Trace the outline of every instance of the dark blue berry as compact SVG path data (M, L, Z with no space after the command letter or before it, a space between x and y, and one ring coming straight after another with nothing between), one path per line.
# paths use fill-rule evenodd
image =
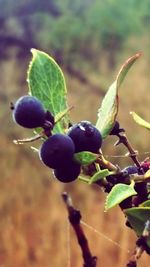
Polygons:
M46 113L44 108L42 104L37 98L32 96L26 95L27 96L22 96L22 97L18 99L14 106L13 113L13 117L14 121L23 127L27 128L31 128L42 127L44 123L45 119L45 115Z
M58 167L58 168L54 170L54 173L57 179L62 182L66 183L71 182L75 180L76 180L80 173L80 165L77 163L73 161L69 162L68 164L61 167Z
M42 160L44 164L51 168L55 169L59 167L61 167L65 164L66 164L72 160L75 149L74 144L72 140L69 136L61 134L56 134L51 136L42 144L42 145L39 152L40 159Z
M76 124L69 129L68 134L71 138L73 141L75 145L75 152L88 151L95 153L99 153L98 152L102 144L102 138L101 134L97 128L88 121L81 121L80 123Z
M138 172L138 167L136 166L129 166L125 168L124 167L123 172L127 172L128 175L133 174L139 173Z

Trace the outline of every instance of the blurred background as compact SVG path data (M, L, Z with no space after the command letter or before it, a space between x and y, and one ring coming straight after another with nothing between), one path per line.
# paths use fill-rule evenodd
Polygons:
M116 242L118 246L109 240L84 227L92 253L99 257L98 266L110 266L121 267L125 266L130 255L127 250L133 251L136 236L133 232L125 226L125 219L118 207L107 213L104 213L105 194L95 186L89 186L78 181L67 185L57 182L48 168L42 165L36 153L32 152L29 145L17 146L12 143L14 139L33 136L32 131L19 127L13 122L10 107L10 102L27 93L26 73L31 57L30 49L35 48L45 51L53 57L63 69L68 89L68 103L75 106L71 114L72 121L76 122L85 119L95 123L97 118L97 112L104 94L115 78L119 69L126 59L138 52L142 52L142 56L131 69L120 91L120 106L118 118L121 126L125 128L133 147L139 151L139 159L144 160L150 150L149 133L135 124L130 115L129 111L135 111L149 122L150 84L150 77L149 73L150 67L150 0L139 1L133 0L42 0L0 0L0 139L0 238L0 267L78 267L82 266L82 256L72 229L69 229L66 210L61 198L61 194L64 190L70 193L76 207L80 209L84 221L109 238ZM103 151L107 158L115 164L119 164L122 168L133 163L127 158L113 156L124 155L126 151L122 146L114 148L116 137L110 137L103 143ZM149 267L149 258L145 253L139 263L139 267Z

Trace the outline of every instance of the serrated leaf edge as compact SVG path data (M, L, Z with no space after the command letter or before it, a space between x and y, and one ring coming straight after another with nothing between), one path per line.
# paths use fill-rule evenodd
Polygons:
M126 185L127 186L132 188L133 189L133 193L128 195L128 197L124 198L119 202L112 206L108 208L107 206L108 200L110 196L111 192L113 192L115 186L121 185L125 185L126 184L123 184L119 183L114 186L113 187L109 193L108 194L106 198L104 211L106 212L110 209L116 206L122 202L122 201L131 196L136 195L137 195L137 193L134 189L134 185L133 187L134 181L132 183L132 180L130 185Z

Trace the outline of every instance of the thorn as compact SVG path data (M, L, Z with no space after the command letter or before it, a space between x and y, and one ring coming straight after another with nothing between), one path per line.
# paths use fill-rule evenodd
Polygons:
M120 139L119 140L118 139L114 145L115 146L117 146L122 143Z
M123 128L119 128L119 133L124 132L125 132L125 129Z

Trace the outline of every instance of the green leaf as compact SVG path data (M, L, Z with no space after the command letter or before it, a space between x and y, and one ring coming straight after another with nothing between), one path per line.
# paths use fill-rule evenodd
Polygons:
M116 80L113 83L110 87L105 96L102 102L102 104L98 112L98 119L96 125L96 126L100 131L102 135L103 138L106 138L109 134L114 125L118 111L119 106L118 91L127 73L135 61L139 58L140 54L136 54L128 59L123 65L118 73Z
M127 217L129 222L138 236L141 236L143 232L145 225L146 221L149 220L150 220L150 207L134 207L136 208L132 208L124 210L124 212ZM148 242L148 243L150 247L150 238Z
M98 154L95 154L91 152L87 151L82 151L84 152L75 153L74 156L74 160L81 164L82 165L88 165L94 162L99 156Z
M34 96L38 98L43 104L46 110L48 110L55 116L59 113L67 109L67 101L66 97L67 93L66 86L63 74L60 68L54 60L53 58L52 58L47 54L41 51L35 49L31 49L31 51L33 55L32 61L30 63L27 76L27 79L29 87L29 93ZM55 133L59 132L60 133L64 133L65 128L67 128L68 124L68 115L65 115L62 120L57 123L54 128L53 132Z
M89 181L89 185L90 184L94 183L103 179L107 176L111 175L113 173L111 172L107 169L102 169L104 170L99 170L98 172L93 175Z
M114 207L119 204L124 200L131 196L136 195L137 193L134 189L133 184L128 185L119 183L120 184L115 185L112 189L108 195L106 199L105 210L107 211L109 209Z
M126 76L126 74L127 74L129 70L135 62L141 55L141 53L136 53L136 54L126 60L125 62L122 66L119 72L118 73L116 81L117 79L117 87L121 87L120 86L124 80Z
M55 117L55 121L56 123L62 119L62 117L63 119L65 115L69 113L67 112L69 112L71 108L68 108L58 113Z
M98 115L98 119L96 125L96 126L100 131L102 135L103 138L106 138L109 133L113 127L118 111L118 104L119 106L118 99L118 93L116 89L117 89L117 82L115 81L111 86L105 96L102 102L101 108L99 110Z
M140 204L141 207L150 207L150 200L148 200Z
M150 130L150 123L149 123L143 119L137 114L134 112L130 112L130 113L132 116L135 122L141 126L149 130Z

